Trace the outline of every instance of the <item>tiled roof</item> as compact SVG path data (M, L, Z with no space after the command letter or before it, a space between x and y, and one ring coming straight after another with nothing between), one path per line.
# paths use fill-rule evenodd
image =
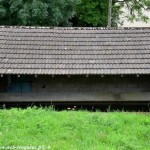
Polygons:
M4 27L0 26L0 74L150 74L150 28L66 28L34 27Z

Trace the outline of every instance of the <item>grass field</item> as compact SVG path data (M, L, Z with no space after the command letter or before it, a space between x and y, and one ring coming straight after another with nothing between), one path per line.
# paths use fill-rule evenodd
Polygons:
M39 146L39 149L70 150L150 150L150 114L139 113L119 112L110 112L106 113L102 112L73 111L62 111L58 112L51 109L45 108L40 108L14 109L16 108L8 110L4 109L0 110L0 148L6 148L14 146L22 146L22 148L29 148L29 146L34 146L32 147L34 150L35 146Z

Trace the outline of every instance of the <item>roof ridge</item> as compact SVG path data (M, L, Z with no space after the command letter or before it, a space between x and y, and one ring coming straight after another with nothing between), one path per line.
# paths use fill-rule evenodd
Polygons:
M55 30L53 29L58 30L139 30L150 29L150 27L59 27L43 26L0 26L0 28L7 28L22 29L50 29Z

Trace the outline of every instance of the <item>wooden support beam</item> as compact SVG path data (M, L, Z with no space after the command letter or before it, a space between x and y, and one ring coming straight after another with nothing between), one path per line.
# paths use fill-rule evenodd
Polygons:
M8 77L8 87L11 83L11 75L6 76Z

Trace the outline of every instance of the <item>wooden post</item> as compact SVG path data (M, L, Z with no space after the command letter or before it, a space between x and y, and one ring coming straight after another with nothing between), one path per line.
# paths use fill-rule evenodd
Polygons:
M108 13L108 23L107 27L111 27L112 15L112 0L109 0L109 4Z
M10 86L11 82L11 75L8 75L8 86Z

